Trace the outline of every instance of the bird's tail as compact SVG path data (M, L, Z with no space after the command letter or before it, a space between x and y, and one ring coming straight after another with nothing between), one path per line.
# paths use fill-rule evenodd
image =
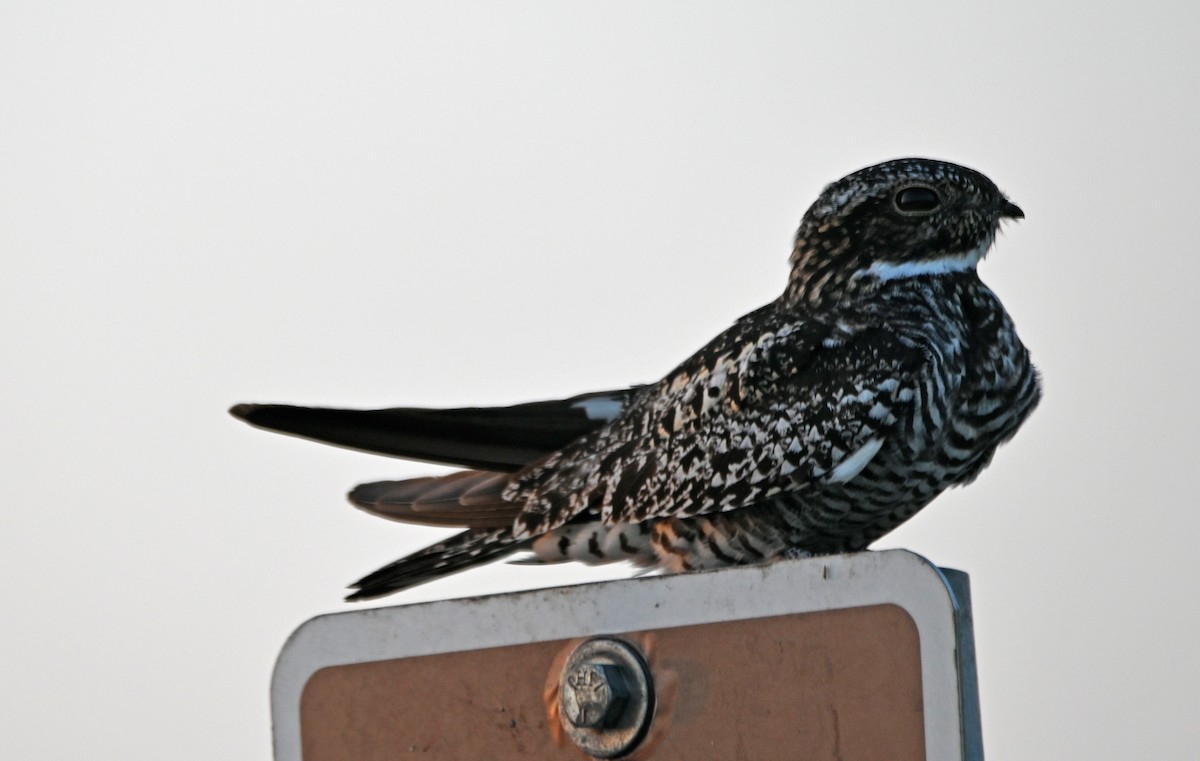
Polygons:
M404 522L441 526L463 527L467 530L392 563L365 577L351 586L356 590L346 599L352 601L376 598L491 561L497 558L526 548L530 541L513 539L515 517L520 513L521 504L503 500L503 490L508 478L507 474L482 471L462 471L442 477L375 482L358 485L349 495L350 501L361 509L375 515Z
M396 561L368 575L350 586L356 591L347 596L346 601L359 601L377 598L491 561L509 554L527 549L530 540L514 540L512 527L490 530L468 530Z

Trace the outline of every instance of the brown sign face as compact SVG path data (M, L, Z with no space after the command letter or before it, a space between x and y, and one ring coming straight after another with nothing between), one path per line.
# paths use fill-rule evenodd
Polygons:
M657 687L656 709L648 734L630 758L733 759L840 759L851 758L924 759L924 724L918 632L910 615L893 604L627 633L622 638L643 648ZM563 759L575 748L562 730L557 687L563 663L579 641L555 641L324 668L309 679L300 705L304 761L384 761L409 756L430 760L486 759Z

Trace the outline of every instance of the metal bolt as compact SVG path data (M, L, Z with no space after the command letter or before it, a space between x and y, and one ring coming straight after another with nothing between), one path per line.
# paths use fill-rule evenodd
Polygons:
M583 751L596 758L616 758L630 753L645 736L654 713L654 690L650 672L643 656L630 643L613 638L595 638L580 645L569 657L559 681L560 720L566 733Z
M601 728L611 727L621 715L629 698L629 691L627 681L620 666L600 663L583 663L569 673L564 681L562 704L567 719L576 727Z

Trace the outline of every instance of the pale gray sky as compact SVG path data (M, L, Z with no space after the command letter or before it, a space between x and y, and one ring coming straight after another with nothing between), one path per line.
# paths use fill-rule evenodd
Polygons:
M233 401L272 401L353 406L513 403L656 379L737 317L781 292L795 223L825 183L877 160L920 154L963 163L989 174L1028 214L1006 230L981 274L1003 298L1046 376L1044 406L974 486L947 495L885 540L972 574L986 749L990 758L1114 759L1194 757L1197 741L1197 497L1197 246L1190 225L1200 212L1200 14L1195 3L753 3L58 2L42 0L0 6L1 453L0 604L3 608L0 758L268 758L268 688L274 658L290 631L313 614L338 610L344 583L435 538L439 532L380 522L349 508L341 495L356 482L436 470L255 432L224 415ZM387 604L600 578L615 572L495 567L392 597Z

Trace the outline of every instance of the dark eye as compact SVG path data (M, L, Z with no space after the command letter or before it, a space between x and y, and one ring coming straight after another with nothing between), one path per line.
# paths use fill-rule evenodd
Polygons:
M917 186L903 189L895 195L894 202L897 209L902 212L915 213L926 213L935 210L940 204L940 197L932 188Z

